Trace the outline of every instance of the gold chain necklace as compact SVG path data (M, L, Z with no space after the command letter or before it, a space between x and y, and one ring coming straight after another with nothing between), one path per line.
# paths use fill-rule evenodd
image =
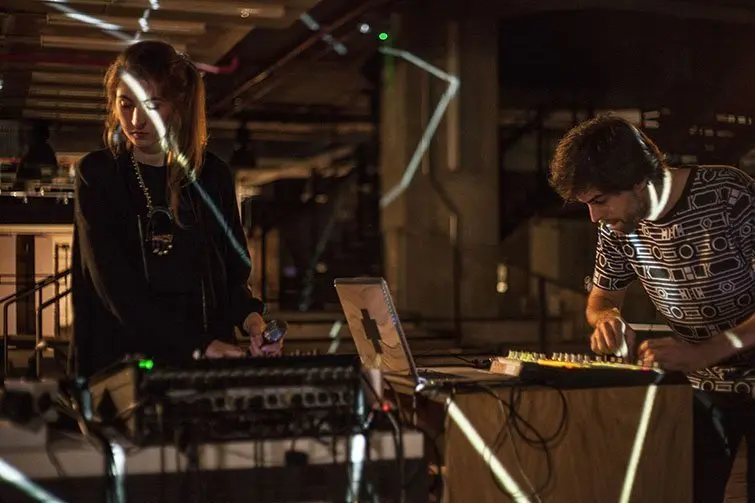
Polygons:
M138 184L142 191L146 201L147 213L147 237L145 241L151 245L152 253L159 256L167 255L173 246L173 215L169 209L162 207L154 208L151 196L142 175L141 170L132 151L131 158Z

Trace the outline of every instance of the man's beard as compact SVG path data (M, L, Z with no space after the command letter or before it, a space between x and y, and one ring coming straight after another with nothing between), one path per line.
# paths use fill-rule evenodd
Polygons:
M629 234L634 232L637 228L640 221L645 218L648 214L649 207L647 199L638 195L633 198L634 206L633 211L620 220L614 220L605 222L612 231L622 234Z

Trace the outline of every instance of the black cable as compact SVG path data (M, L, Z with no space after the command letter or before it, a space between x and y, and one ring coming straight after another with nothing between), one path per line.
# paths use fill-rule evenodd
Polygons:
M48 459L55 469L58 477L63 478L67 477L67 476L54 451L54 447L51 440L52 440L51 435L48 433L45 440L45 448L46 454Z
M547 473L545 482L537 487L529 487L534 492L529 496L538 498L549 487L553 477L553 462L550 450L552 444L560 440L565 431L568 420L568 406L566 398L562 390L553 386L548 386L558 392L562 407L562 413L556 429L551 435L545 436L538 431L532 424L522 417L517 408L521 401L521 387L512 385L509 389L509 401L505 400L491 388L479 383L479 387L492 396L508 409L508 416L505 425L511 437L515 433L525 444L543 451L546 458ZM515 442L512 437L512 444L514 448L514 455L521 473L530 486L529 481L523 472L523 468L519 454L515 446ZM534 436L533 438L526 434L524 430L530 430ZM505 435L501 440L505 442Z
M412 420L404 417L403 411L403 407L400 400L398 392L391 382L383 376L382 380L388 387L391 391L393 395L394 399L396 403L397 413L398 411L400 421L408 424L412 424ZM375 396L381 396L380 394Z
M76 393L61 387L59 395L60 406L64 406L77 422L81 433L93 446L101 451L103 455L105 478L104 501L107 503L123 503L125 500L125 496L121 490L119 482L119 474L115 472L115 461L112 447L106 437L100 430L99 425L91 421L87 420L83 413L81 404Z
M502 399L495 391L485 386L480 385L485 391L495 398L501 408L503 423L498 435L491 448L492 452L497 455L499 449L503 447L507 436L511 438L511 443L518 469L530 492L530 497L535 498L538 502L542 502L538 492L525 472L512 430L512 418L513 416L511 404ZM507 491L496 480L496 484L501 491L508 495Z
M377 391L367 375L362 374L362 379L379 402L380 410L390 422L393 428L393 435L399 475L399 483L397 487L398 494L397 501L401 503L405 502L405 491L406 487L405 480L405 463L403 437L402 421L395 418L390 410L390 405L382 399L382 394Z
M477 358L472 359L456 354L446 354L439 352L435 352L438 350L430 350L413 355L416 358L435 356L449 358L454 358L459 360L474 368L488 368L490 363L490 358L486 357L481 359Z
M436 497L439 502L443 500L444 484L442 472L442 468L444 463L443 457L437 445L437 439L442 433L441 431L436 435L432 435L430 431L415 423L411 419L404 417L404 410L399 397L399 393L391 382L383 376L382 381L386 384L393 394L400 422L407 424L421 432L426 440L429 440L438 465L438 471L429 488L430 493L437 493ZM410 483L417 475L421 469L421 465L412 476L407 478L407 488Z
M167 443L165 428L164 411L163 403L159 402L155 404L155 412L157 416L160 442L160 449L159 453L160 459L160 465L159 484L160 488L159 493L160 503L166 503L167 476L166 471L166 458L165 447ZM176 468L177 471L178 466Z

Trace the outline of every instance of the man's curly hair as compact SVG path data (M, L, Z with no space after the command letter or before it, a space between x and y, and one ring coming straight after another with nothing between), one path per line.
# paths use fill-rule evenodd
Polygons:
M582 123L573 128L560 140L551 163L549 181L552 188L566 201L575 201L579 195L591 190L597 190L602 193L613 194L632 189L637 184L645 180L656 181L662 178L663 157L657 146L641 131L625 119L610 114L600 116Z

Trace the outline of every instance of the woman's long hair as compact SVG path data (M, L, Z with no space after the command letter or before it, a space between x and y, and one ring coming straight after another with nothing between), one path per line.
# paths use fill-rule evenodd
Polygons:
M171 105L171 113L166 123L167 138L162 139L163 147L167 146L167 166L168 172L167 197L174 216L178 217L181 185L199 175L203 164L207 137L204 82L198 69L186 56L179 53L169 44L158 41L141 41L130 46L118 56L108 69L105 78L105 89L107 97L107 115L104 136L105 143L115 155L129 148L122 134L118 134L119 124L116 112L117 102L117 88L125 71L135 78L149 81L159 90L160 96Z

